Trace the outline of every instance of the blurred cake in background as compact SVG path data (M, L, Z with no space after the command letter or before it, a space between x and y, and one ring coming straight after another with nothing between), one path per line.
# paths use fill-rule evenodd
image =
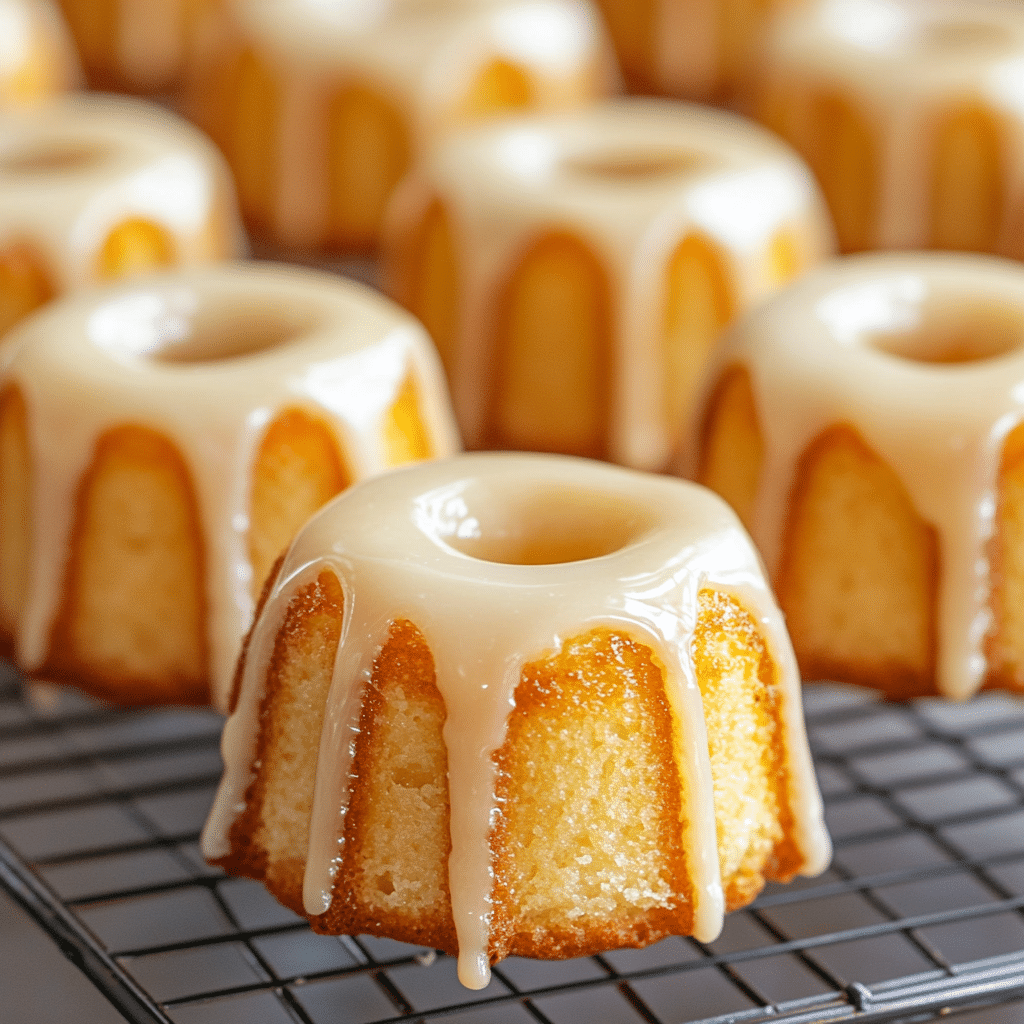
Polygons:
M64 97L35 110L0 114L0 334L47 299L79 287L161 267L202 263L240 256L243 241L230 174L217 150L196 128L158 106L122 97L80 94Z
M74 45L58 10L50 0L0 0L0 111L37 103L75 87L80 82L80 71Z
M269 237L287 250L368 250L375 244L382 213L393 188L418 152L457 125L510 109L575 107L608 93L618 78L598 14L585 0L355 0L329 4L309 0L234 0L225 3L221 23L206 47L187 91L189 115L210 132L227 156L236 177L244 216L257 237Z
M635 93L664 95L697 101L717 102L730 100L750 73L769 19L779 10L804 2L804 0L596 0L609 28L627 87Z
M89 84L93 88L141 93L171 93L179 84L204 20L224 0L59 0L74 37Z
M722 330L737 313L829 255L833 246L830 220L812 176L796 154L757 125L732 114L672 101L627 99L564 114L525 116L467 131L436 147L402 185L389 212L384 272L390 292L426 324L443 354L465 443L471 448L520 448L599 457L644 469L663 469L689 415L698 377Z
M1024 691L1024 270L1014 262L975 254L864 254L824 266L754 311L733 329L718 355L698 446L696 478L720 492L740 514L766 561L805 678L868 684L895 698L935 693L964 700L985 684Z
M177 271L63 297L9 333L0 370L0 627L18 667L29 676L78 684L98 697L124 704L227 702L239 648L263 581L294 531L324 502L352 482L406 462L451 454L459 445L436 352L419 324L377 293L333 276L294 268L247 263Z
M1024 255L1024 5L994 0L815 0L775 20L748 101L758 117L801 151L815 171L833 211L841 250L938 248Z

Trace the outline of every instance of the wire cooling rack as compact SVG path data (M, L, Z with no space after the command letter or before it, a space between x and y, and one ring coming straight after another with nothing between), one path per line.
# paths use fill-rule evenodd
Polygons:
M832 868L820 878L771 887L750 908L729 916L722 937L707 946L677 937L647 948L558 963L510 959L497 966L490 987L474 994L458 986L453 961L430 951L367 937L320 938L248 880L230 879L202 863L197 839L219 777L219 717L209 712L112 712L69 693L27 701L15 676L0 676L0 880L130 1021L184 1024L344 1024L447 1020L462 1024L691 1022L783 1022L925 1020L958 1008L1024 999L1024 701L992 693L960 707L931 700L892 706L866 693L833 687L810 687L806 701L808 724L836 851Z

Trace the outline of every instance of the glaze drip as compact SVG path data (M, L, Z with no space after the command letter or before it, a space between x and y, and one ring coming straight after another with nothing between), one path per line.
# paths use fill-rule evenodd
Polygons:
M354 479L384 471L392 464L383 426L408 380L415 382L419 414L436 455L452 454L459 446L439 365L429 340L415 321L376 293L334 277L285 267L232 265L145 278L138 283L66 298L12 332L0 358L0 386L17 385L25 399L35 482L32 498L33 564L29 589L16 637L19 664L32 671L44 662L61 594L79 484L103 432L121 423L145 424L172 440L191 470L205 542L207 565L208 640L213 703L226 709L238 648L253 614L252 574L247 543L252 468L262 433L280 411L294 407L315 411L328 423Z
M314 917L329 908L348 798L347 781L362 693L392 620L407 619L418 627L433 655L438 687L448 711L444 737L448 752L452 842L449 876L462 982L473 989L487 984L492 867L489 841L495 805L495 752L500 748L523 664L559 649L563 639L602 624L629 634L650 647L667 674L667 696L676 719L680 775L689 798L683 842L695 892L695 936L708 942L719 933L723 911L708 745L700 692L689 652L700 588L711 585L733 593L756 615L778 670L798 844L808 873L823 869L830 852L803 731L795 666L780 615L764 583L756 555L727 507L702 488L578 460L525 456L477 455L402 471L356 486L313 518L290 549L251 640L239 701L224 734L225 775L203 837L204 855L214 859L228 854L231 826L243 807L250 782L264 682L275 638L292 595L327 568L338 576L344 593L344 621L321 740L304 887L305 910Z

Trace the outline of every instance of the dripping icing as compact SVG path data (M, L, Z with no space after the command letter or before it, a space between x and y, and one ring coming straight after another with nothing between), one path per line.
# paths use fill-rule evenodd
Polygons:
M731 515L704 491L583 461L540 457L475 456L391 474L385 480L358 486L320 512L296 539L275 583L268 607L275 609L257 623L244 672L242 697L224 735L225 778L202 840L207 857L224 857L230 850L230 829L244 802L257 740L257 715L274 636L291 597L326 568L338 575L345 597L344 620L321 740L304 885L306 911L314 916L328 909L347 802L347 778L362 688L393 619L408 619L419 628L434 658L436 682L449 713L443 734L448 750L453 855L449 875L462 981L473 989L487 984L491 874L489 837L494 803L494 752L500 749L522 664L558 649L560 640L601 624L624 631L650 647L666 670L668 696L677 720L680 770L691 798L683 842L693 878L695 935L709 942L721 928L723 909L707 737L699 688L687 652L696 621L697 592L707 584L736 594L761 623L790 713L784 715L797 835L808 873L824 869L829 849L803 731L795 667L778 611L764 585L757 557ZM533 495L563 492L570 486L581 500L604 505L611 549L580 560L539 562L525 535L504 543L521 561L493 561L485 543L497 517L514 532L514 518ZM475 629L465 634L455 624L472 620Z
M408 316L375 293L339 279L293 268L226 265L149 277L127 285L65 298L10 332L0 365L0 382L17 384L25 398L33 466L33 572L16 639L20 664L32 671L45 661L54 617L60 604L77 491L100 435L121 423L144 424L170 438L189 466L205 539L211 688L213 704L226 710L238 648L252 617L251 569L246 538L251 472L263 427L285 408L296 406L317 411L328 421L355 479L390 468L379 427L409 373L416 379L420 415L434 451L441 456L456 451L458 442L435 352L422 329ZM244 327L247 315L263 320L277 308L306 311L260 351L207 353L205 358L174 358L176 345L185 351ZM182 401L182 382L188 384L190 401Z

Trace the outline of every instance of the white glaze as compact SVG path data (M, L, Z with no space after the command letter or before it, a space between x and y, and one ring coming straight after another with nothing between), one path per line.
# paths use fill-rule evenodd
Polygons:
M286 244L300 248L319 244L328 191L323 121L327 102L342 84L357 83L374 89L400 112L410 132L413 152L421 151L453 128L453 108L475 76L494 60L507 60L525 71L533 86L535 107L555 109L573 106L610 91L615 83L614 63L597 14L585 0L227 0L228 21L220 26L218 42L208 46L204 62L217 64L250 46L278 83L282 114L276 148L279 175L273 231ZM195 96L195 106L202 111L206 97Z
M587 244L607 271L612 290L614 367L609 458L646 471L663 468L676 442L658 398L663 394L662 330L664 275L671 253L693 231L715 244L724 255L738 310L776 289L768 274L768 249L782 231L792 240L807 267L834 251L830 220L810 172L788 147L753 123L727 113L677 102L632 99L609 101L575 113L522 116L460 134L435 148L403 183L391 207L387 233L400 238L402 224L417 223L436 196L450 217L459 273L460 307L452 384L453 400L467 446L480 446L492 374L490 338L499 294L529 242L552 230L566 229ZM600 175L574 169L578 163L643 161L678 158L685 164L675 171L646 175Z
M1024 184L1024 9L1019 4L990 0L816 0L779 17L768 36L757 87L799 96L834 89L865 117L877 147L877 220L871 248L911 249L927 247L930 239L929 201L934 128L940 117L962 102L977 102L1001 116L1008 129L1003 135L1007 195L1017 195Z
M112 229L129 219L139 217L167 231L174 244L176 262L182 265L201 263L241 254L243 245L229 172L218 152L202 134L181 119L157 106L122 97L84 94L60 98L42 108L0 116L0 247L25 241L38 251L58 293L96 282L98 253ZM83 154L67 166L56 169L24 168L24 161L64 152Z
M154 276L104 291L88 291L52 304L14 329L0 351L0 387L15 381L25 397L33 469L31 583L16 637L18 663L30 670L43 663L61 593L77 490L100 434L122 423L142 424L161 432L177 446L192 474L205 541L212 702L225 709L240 644L253 612L247 542L250 470L263 429L286 407L315 411L334 432L353 480L389 468L379 427L409 374L415 381L424 428L436 455L452 454L459 446L434 348L419 324L376 292L329 275L263 264L240 264ZM255 327L270 321L280 325L276 345L234 358L202 359L203 348L219 330L247 341ZM172 361L176 346L198 347L201 358Z
M989 566L986 545L993 533L999 460L1004 437L1024 416L1024 270L1018 264L985 256L933 255L849 257L813 273L739 323L724 345L708 378L715 381L724 367L739 364L749 369L765 454L751 530L773 579L778 565L796 465L810 442L831 424L849 423L900 478L917 513L937 530L941 571L937 620L937 678L939 693L961 700L978 690L987 669L983 643L991 623ZM987 316L1005 311L1021 325L1020 345L997 358L957 364L928 363L891 354L872 343L879 334L941 332L943 325L975 323L974 337L984 339Z
M535 455L475 455L400 470L351 489L316 515L294 541L252 636L238 704L226 726L222 746L226 769L203 839L204 855L213 859L229 854L231 824L242 810L250 782L266 673L276 635L292 595L326 568L337 574L344 593L344 620L321 740L304 893L307 912L316 915L329 908L347 800L347 777L363 688L393 620L407 618L421 630L433 656L438 687L445 701L453 852L448 866L458 941L460 979L472 989L487 985L489 900L493 881L488 840L494 807L494 753L501 745L522 665L559 649L563 640L603 624L624 631L651 647L667 671L668 698L675 712L681 775L690 798L684 842L696 892L695 935L709 942L721 928L723 907L706 730L690 649L700 588L711 586L733 593L759 622L778 672L797 840L807 874L823 870L831 853L804 733L797 672L787 635L749 540L726 505L703 488L585 460ZM552 564L517 564L513 550L556 529L568 544L597 532L614 537L596 557Z
M3 83L19 74L26 66L39 62L49 71L51 91L55 93L75 87L80 79L77 57L67 29L56 8L49 0L0 0L0 98L4 92Z

